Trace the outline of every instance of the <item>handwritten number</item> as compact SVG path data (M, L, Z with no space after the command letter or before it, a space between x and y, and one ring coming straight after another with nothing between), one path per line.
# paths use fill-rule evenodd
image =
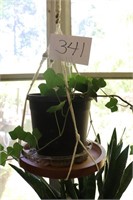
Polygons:
M67 51L67 46L66 48L67 42L64 40L59 40L59 42L63 42L64 43L60 46L65 49L64 50L64 51L61 52L56 49L57 52L61 54L65 54Z
M59 40L60 44L61 42L60 48L61 46L61 50L57 50L56 48L56 50L58 53L63 54L67 53L68 49L69 49L73 50L72 55L73 56L74 56L77 50L81 50L78 48L79 44L77 41L75 47L73 47L73 43L71 42L70 44L66 44L68 43L64 40ZM80 55L81 58L82 56L84 51L85 45L84 41L83 43Z
M69 48L73 50L74 50L72 54L73 56L75 53L78 49L78 42L76 42L76 47L72 47L72 43L73 45L72 41L68 46L67 48Z
M82 50L80 56L81 58L82 56L84 51L85 45L84 41L83 44Z

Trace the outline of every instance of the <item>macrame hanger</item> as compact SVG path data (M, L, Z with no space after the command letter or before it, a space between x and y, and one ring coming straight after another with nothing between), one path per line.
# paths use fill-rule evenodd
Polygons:
M61 0L56 0L55 9L55 34L63 34L61 28ZM48 68L52 68L54 63L54 60L49 59L49 45L47 48L48 59L47 57L48 64Z
M56 28L55 33L58 34L62 34L61 25L61 0L56 0L56 4L55 17Z
M42 58L40 62L39 67L37 69L36 73L34 75L29 88L28 90L24 104L23 114L22 115L22 119L21 126L24 127L25 114L26 110L27 102L27 97L32 88L33 85L35 81L38 77L41 67L42 67L45 60L48 60L48 63L49 67L53 67L52 66L54 62L53 60L49 60L49 46L48 46L46 51L45 52L44 54L43 52ZM55 29L55 33L58 34L62 34L61 25L61 0L56 0L55 18L56 27Z
M87 151L91 158L93 160L97 167L98 169L97 163L96 165L95 161L86 148L82 143L80 139L80 136L78 132L75 118L73 106L71 103L71 99L70 95L68 91L66 91L67 93L67 98L70 105L70 110L75 129L76 143L74 149L73 155L72 156L72 160L69 169L66 179L66 180L68 179L72 169L74 162L74 160L76 153L78 143L80 143L86 151ZM27 97L36 79L38 78L39 72L45 60L48 60L50 66L51 68L54 62L53 60L49 60L49 47L48 45L46 52L43 55L38 68L32 80L31 84L27 93L24 105L23 115L22 116L22 120L21 124L22 128L24 127L24 123L26 110L27 101ZM55 34L63 34L61 28L61 0L56 0L55 20L56 26L55 30ZM67 74L66 67L67 69L67 64L66 62L62 62L61 65L62 65L64 78L66 82L66 86L67 84Z

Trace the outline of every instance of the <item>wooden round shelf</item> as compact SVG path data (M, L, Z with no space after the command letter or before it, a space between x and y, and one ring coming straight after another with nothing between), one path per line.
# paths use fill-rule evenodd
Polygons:
M91 156L88 155L87 159L83 162L79 164L74 164L71 172L69 178L77 178L91 174L98 170L97 167L98 166L99 170L104 165L106 154L104 148L100 145L94 142L93 144L92 142L92 148L88 150ZM22 155L20 158L20 166L27 171L33 174L40 176L47 177L53 179L65 179L67 176L69 169L69 167L56 167L48 165L45 166L40 163L31 160ZM95 162L93 160L94 158ZM91 157L92 155L92 159Z

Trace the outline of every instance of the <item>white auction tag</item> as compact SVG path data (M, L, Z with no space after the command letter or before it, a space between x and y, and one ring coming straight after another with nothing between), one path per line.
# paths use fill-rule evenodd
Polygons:
M49 58L53 60L58 60L63 61L80 64L87 65L88 65L90 53L91 44L92 38L75 36L66 35L52 34L51 35L50 39L49 54Z

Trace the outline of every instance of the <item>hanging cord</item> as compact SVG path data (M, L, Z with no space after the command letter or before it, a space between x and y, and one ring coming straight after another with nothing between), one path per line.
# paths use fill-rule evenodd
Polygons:
M23 108L22 118L21 127L23 128L24 126L25 116L27 104L27 97L33 85L39 74L39 72L45 60L48 59L49 51L49 47L48 47L46 52L43 55L38 68L34 76L33 77L32 81L28 90L24 104L24 110ZM61 0L56 0L56 12L55 17L56 29L55 33L58 34L62 34L61 27ZM51 60L48 62L51 67L52 67L53 61Z
M44 62L47 58L48 57L47 54L47 50L43 55L38 68L35 74L34 75L29 88L27 93L26 96L24 104L24 110L23 108L22 118L21 127L24 128L25 115L26 111L27 103L27 97L32 88L33 85L36 79L38 78L39 72Z
M62 34L61 25L61 0L56 0L56 9L55 13L56 11L55 17L56 29L55 33L58 34Z
M66 92L69 105L72 118L74 126L75 132L76 141L73 153L72 158L69 169L66 179L67 180L68 180L72 169L72 165L73 166L76 153L78 144L79 142L81 145L88 154L94 163L95 163L97 170L99 170L99 168L93 157L89 152L88 150L82 142L81 143L79 132L78 134L78 130L77 128L75 116L73 107L72 102L68 88L69 88L67 78L68 78L67 75L66 67L66 63L62 62L63 63L62 67L63 65L63 71L62 69L63 73L66 87Z
M66 92L71 114L74 125L76 139L76 143L74 148L74 152L73 153L71 162L68 173L66 179L67 180L68 180L73 166L76 153L77 149L78 143L80 143L82 147L83 147L90 157L95 164L97 168L98 171L99 169L99 168L93 157L89 152L88 150L81 141L80 139L80 135L79 135L76 123L74 111L73 106L71 100L70 94L68 88L67 75L66 66L67 68L66 64L63 64L63 72L64 78L66 85ZM27 102L27 97L36 79L38 78L39 72L45 60L48 59L49 51L49 47L48 47L46 52L43 55L38 68L33 78L28 91L26 97L24 105L24 108L22 116L22 121L21 125L23 129L24 126L24 123L26 110ZM56 25L56 29L55 33L58 34L62 34L61 25L61 0L56 0L56 13L55 17L56 21L55 20ZM49 64L50 64L51 68L52 66L54 61L50 60Z

